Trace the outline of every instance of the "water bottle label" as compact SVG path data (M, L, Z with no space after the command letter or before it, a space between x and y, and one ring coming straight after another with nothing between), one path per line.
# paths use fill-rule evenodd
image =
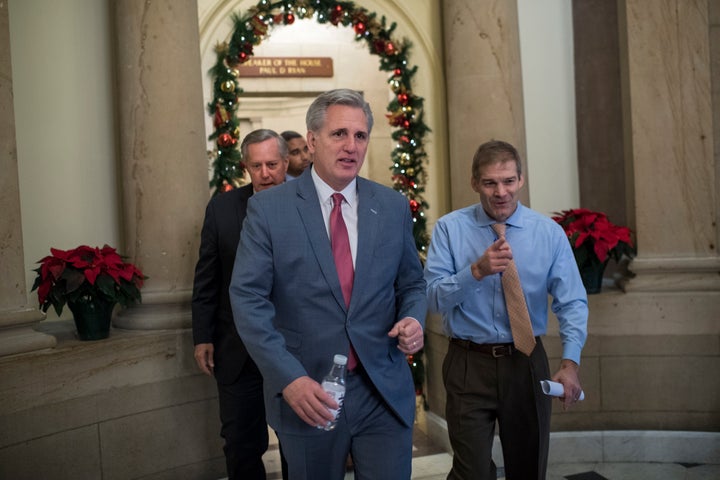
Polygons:
M337 418L342 406L345 393L345 386L332 382L328 382L326 381L321 384L323 388L338 404L338 409L328 409L333 413L334 420L328 423L329 424L323 428L329 430L333 429L335 425Z
M322 385L323 389L338 403L338 409L330 409L336 419L342 405L345 393L345 388L344 386L329 382L323 382Z

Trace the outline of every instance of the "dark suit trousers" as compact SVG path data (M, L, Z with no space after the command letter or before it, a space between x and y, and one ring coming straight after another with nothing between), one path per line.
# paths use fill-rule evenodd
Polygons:
M229 480L266 480L266 474L262 458L268 447L269 440L265 414L263 395L263 379L255 363L248 358L241 373L233 384L224 384L218 383L218 392L221 423L222 421L221 435L225 441L224 450L228 476Z
M443 377L447 393L446 416L450 441L454 451L453 466L447 480L496 480L496 467L492 459L492 447L496 420L498 425L505 467L505 477L509 480L522 480L545 479L549 446L550 415L552 406L550 397L543 394L539 382L550 378L547 356L539 340L530 358L518 351L509 356L494 358L492 354L471 350L450 342L443 366Z

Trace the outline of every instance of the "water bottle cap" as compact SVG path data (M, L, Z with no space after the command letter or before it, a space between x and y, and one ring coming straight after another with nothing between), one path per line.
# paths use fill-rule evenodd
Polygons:
M337 354L335 355L334 356L334 363L341 365L346 365L347 361L347 357L345 355Z

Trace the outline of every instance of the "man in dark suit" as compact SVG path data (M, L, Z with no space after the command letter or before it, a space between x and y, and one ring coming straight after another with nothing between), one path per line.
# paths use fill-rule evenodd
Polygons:
M288 463L290 480L342 480L349 451L353 456L356 478L379 480L405 480L410 479L415 398L412 376L405 355L422 349L427 302L422 269L412 232L412 220L407 198L391 189L357 176L365 158L373 120L369 106L358 92L342 89L320 94L307 111L307 142L315 162L299 178L250 198L229 292L237 328L263 375L268 422L278 434ZM348 373L344 401L335 429L328 431L318 428L334 417L329 410L338 406L319 384L332 365L334 354L348 354ZM338 215L343 217L350 246L346 256L354 276L349 285L339 277L329 232L337 232ZM344 198L333 207L334 194L341 194Z
M253 194L284 182L288 163L286 142L273 130L261 129L249 133L242 142L241 151L252 184L212 197L207 207L201 237L201 244L195 274L192 302L192 319L196 361L202 372L215 377L217 383L221 422L221 435L225 440L224 450L229 480L265 480L266 476L262 458L268 447L268 435L262 391L263 379L255 363L250 357L235 327L228 292L242 225L245 218L248 200Z

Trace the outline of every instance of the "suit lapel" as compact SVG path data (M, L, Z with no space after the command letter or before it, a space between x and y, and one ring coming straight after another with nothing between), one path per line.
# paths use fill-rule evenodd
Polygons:
M358 246L352 299L351 306L362 298L367 283L365 279L369 277L369 272L373 267L374 252L377 246L382 208L375 196L375 190L370 182L358 176Z
M335 299L342 308L346 308L339 281L325 224L319 203L318 195L313 183L309 168L306 175L305 173L293 181L297 186L298 199L297 204L298 211L303 224L312 249L319 265L322 273L332 292Z
M236 229L238 233L243 222L246 216L247 208L247 200L251 197L253 193L253 189L252 184L249 184L240 188L239 200L236 204L236 213L238 222L236 223L237 227Z

